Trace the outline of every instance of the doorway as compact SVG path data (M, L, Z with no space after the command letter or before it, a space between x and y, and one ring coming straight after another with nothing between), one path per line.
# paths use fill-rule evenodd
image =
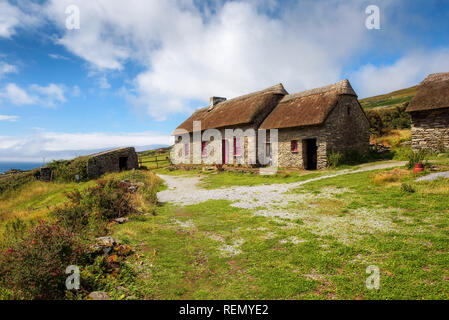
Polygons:
M224 139L222 141L222 164L227 164L228 152L228 146L227 141L228 140Z
M317 170L317 139L304 139L302 143L303 143L303 157L304 169L309 170Z
M120 171L127 170L127 165L128 157L120 157L119 160L119 169Z

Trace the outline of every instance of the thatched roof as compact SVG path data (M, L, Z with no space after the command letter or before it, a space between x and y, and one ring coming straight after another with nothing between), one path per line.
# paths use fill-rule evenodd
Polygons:
M449 108L449 73L436 73L428 76L421 82L417 89L416 94L410 103L406 111L409 112L421 111L438 109L445 108Z
M176 135L182 133L179 129L183 129L193 133L193 121L201 121L201 126L202 130L217 128L228 127L238 125L252 124L258 119L263 119L277 104L287 93L282 84L279 84L266 89L232 99L221 102L213 106L203 108L196 111L171 134Z
M348 80L345 79L332 85L309 90L295 94L285 96L278 105L265 120L260 127L262 129L287 128L322 124L336 105L341 95L349 95L357 97Z

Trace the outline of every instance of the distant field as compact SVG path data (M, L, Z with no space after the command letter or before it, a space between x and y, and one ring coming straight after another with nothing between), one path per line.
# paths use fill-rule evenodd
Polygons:
M162 168L170 165L170 152L171 148L162 148L160 149L138 152L139 164L146 167L150 169Z
M417 86L412 87L396 91L387 94L366 98L360 100L361 105L366 109L381 107L392 107L407 102L411 101L415 94Z

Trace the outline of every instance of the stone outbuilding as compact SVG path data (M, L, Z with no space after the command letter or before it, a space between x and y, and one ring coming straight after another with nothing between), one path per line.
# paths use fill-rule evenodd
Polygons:
M449 73L438 73L430 75L423 80L418 87L416 94L410 103L406 111L410 113L411 117L412 149L416 151L423 149L440 152L449 150Z
M329 152L342 153L353 152L366 153L369 149L369 132L370 124L359 102L355 93L348 80L343 80L335 84L285 96L260 126L261 129L278 129L278 166L283 167L298 167L309 170L321 169L327 166Z
M117 172L127 170L138 169L138 157L134 147L127 148L121 148L103 152L88 156L87 168L88 174L89 179L96 179L106 173Z

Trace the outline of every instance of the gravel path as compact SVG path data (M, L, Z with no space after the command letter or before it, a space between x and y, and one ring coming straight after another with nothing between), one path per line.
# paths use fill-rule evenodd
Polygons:
M447 172L432 173L426 176L420 178L415 181L433 181L442 178L449 178L449 171L445 171Z
M365 165L356 170L349 169L340 171L334 174L322 176L304 181L292 183L278 184L270 184L254 186L238 186L211 190L203 189L197 186L200 181L201 177L181 176L159 175L165 182L169 189L157 193L160 202L168 202L180 205L188 205L200 203L209 200L229 200L235 203L231 204L236 207L249 208L272 207L273 205L284 206L290 202L298 199L299 194L288 194L287 192L293 189L310 182L334 177L347 174L404 166L407 162L388 162L386 163ZM335 193L335 190L329 189L320 195L320 197L326 196L326 192L330 194Z

